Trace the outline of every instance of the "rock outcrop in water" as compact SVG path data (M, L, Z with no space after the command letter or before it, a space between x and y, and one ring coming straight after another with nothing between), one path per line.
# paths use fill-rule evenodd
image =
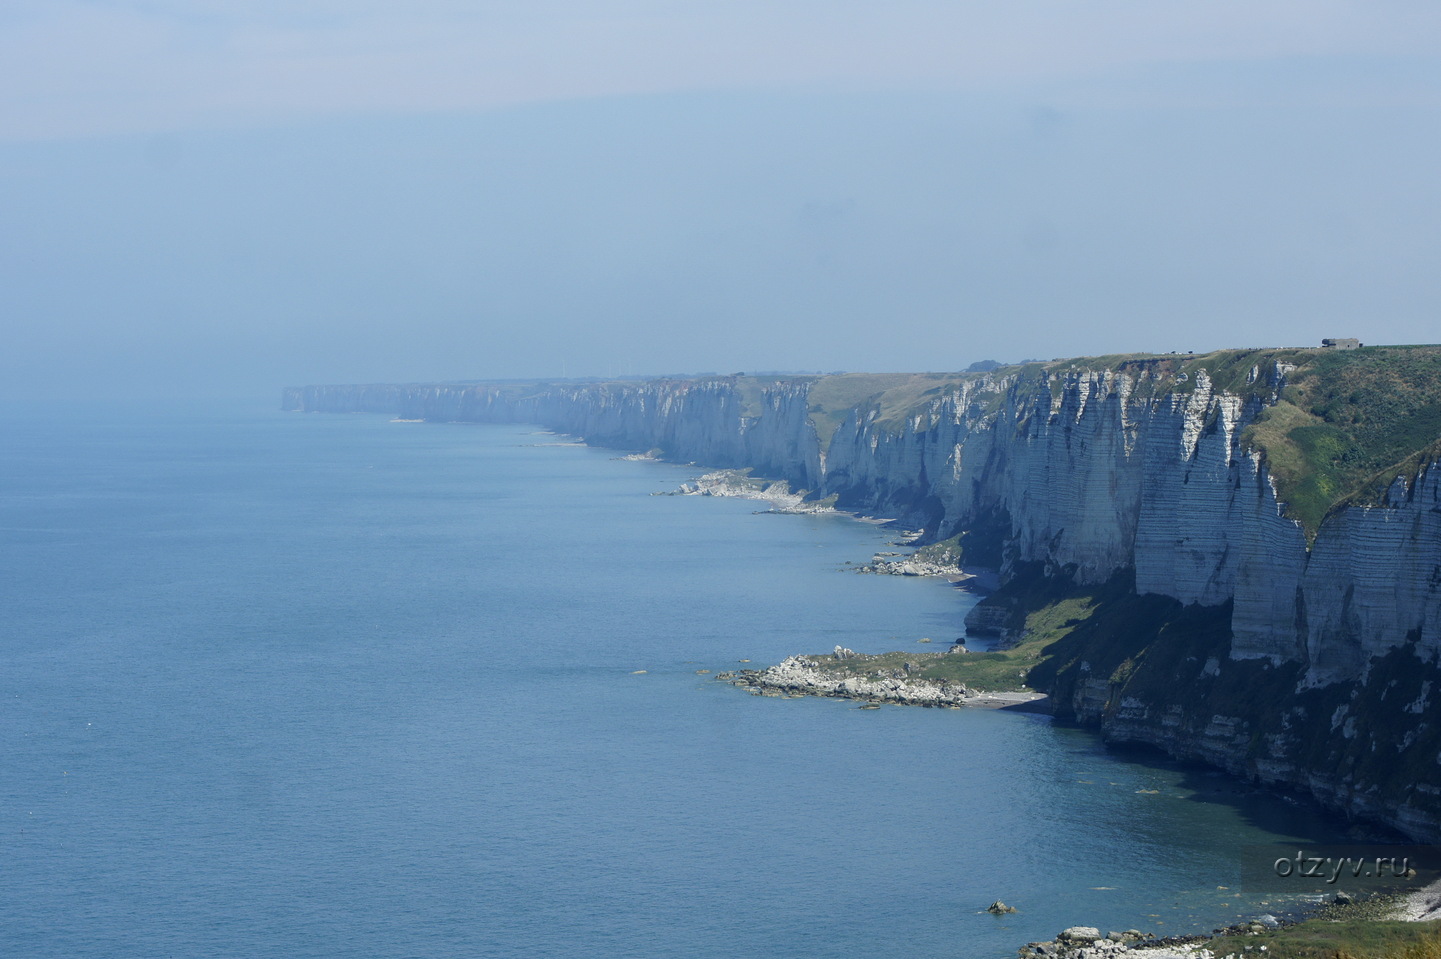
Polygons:
M931 541L957 536L964 563L999 568L1003 587L972 615L972 628L1016 633L1059 584L1095 590L1106 622L1152 624L1147 635L1091 630L1087 646L1048 679L1059 714L1099 727L1110 740L1153 744L1178 757L1200 759L1252 779L1294 786L1343 811L1391 824L1420 839L1441 837L1441 727L1434 698L1441 695L1441 549L1441 387L1386 392L1386 371L1405 363L1410 383L1441 367L1441 353L1366 350L1338 358L1307 350L1061 361L951 376L720 378L593 384L346 386L286 390L285 409L382 412L406 419L536 423L611 447L661 450L669 459L754 471L838 500L837 505L923 527Z

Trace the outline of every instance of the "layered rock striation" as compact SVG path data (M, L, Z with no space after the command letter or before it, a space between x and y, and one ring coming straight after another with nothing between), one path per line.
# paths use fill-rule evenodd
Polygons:
M754 470L852 509L923 527L930 542L957 536L964 562L999 568L1003 588L971 617L976 629L1023 631L1036 577L1082 588L1125 582L1122 601L1168 602L1176 611L1144 620L1159 625L1113 664L1104 650L1055 675L1051 692L1061 715L1099 726L1110 739L1155 744L1174 755L1205 760L1249 778L1295 786L1342 810L1391 823L1417 838L1441 837L1441 728L1433 702L1441 683L1441 467L1425 456L1384 477L1381 496L1337 506L1311 527L1293 516L1254 427L1275 413L1306 350L1226 355L1216 362L1159 357L1064 361L866 387L864 377L714 378L595 384L348 386L287 389L286 410L382 412L411 420L535 423L606 446L659 451L670 459ZM1189 609L1206 630L1184 628Z

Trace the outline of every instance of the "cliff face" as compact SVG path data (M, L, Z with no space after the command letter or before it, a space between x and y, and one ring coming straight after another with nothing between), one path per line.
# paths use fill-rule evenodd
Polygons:
M1294 364L1263 357L1224 390L1204 368L1158 359L1101 364L1071 361L964 376L864 397L837 415L823 451L815 413L825 380L725 378L594 385L309 387L285 392L286 409L385 412L411 419L537 423L612 447L661 450L672 459L729 467L747 466L821 494L836 493L842 506L923 525L933 540L966 533L980 553L998 556L1005 587L977 612L974 622L998 624L1024 603L1020 570L1083 588L1126 582L1110 603L1146 603L1153 633L1112 644L1104 636L1051 680L1063 714L1096 725L1113 740L1148 743L1258 779L1296 786L1343 810L1388 822L1419 838L1441 837L1441 727L1432 720L1431 687L1441 685L1441 469L1426 465L1398 477L1374 505L1335 508L1314 530L1287 516L1264 454L1247 443L1247 430L1277 408Z

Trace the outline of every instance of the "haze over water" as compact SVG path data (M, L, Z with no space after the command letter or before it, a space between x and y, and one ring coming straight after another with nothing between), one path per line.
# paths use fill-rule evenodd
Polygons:
M0 954L37 957L247 956L994 957L1075 924L1192 933L1273 908L1239 895L1238 848L1253 842L1336 838L1314 815L1211 774L1109 754L1092 734L1023 714L888 707L864 712L843 701L759 699L700 674L844 645L863 651L938 649L958 635L970 598L937 580L848 575L895 534L842 516L757 516L754 501L650 496L696 475L694 468L627 460L525 427L393 424L380 417L288 414L247 408L8 411L0 428L6 463L0 482ZM997 898L1021 909L999 919L982 911Z

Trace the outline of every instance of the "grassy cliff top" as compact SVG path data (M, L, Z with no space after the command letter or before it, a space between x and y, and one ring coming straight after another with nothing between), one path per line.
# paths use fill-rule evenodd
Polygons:
M1106 366L1127 371L1150 367L1159 374L1152 380L1154 389L1182 392L1195 389L1197 371L1205 371L1217 390L1272 399L1276 387L1271 373L1280 368L1285 382L1275 403L1267 406L1241 436L1242 445L1262 453L1288 516L1300 522L1310 540L1330 511L1347 504L1375 504L1396 476L1412 477L1420 465L1441 456L1441 345L1367 347L1355 350L1321 349L1228 350L1202 355L1154 357L1108 357ZM1093 368L1094 361L1077 360L1068 364Z
M1412 476L1420 465L1441 455L1441 346L1363 348L1355 351L1315 350L1289 374L1278 404L1263 411L1242 437L1247 444L1263 452L1289 515L1301 521L1311 536L1329 511L1346 503L1375 503L1397 475Z
M821 377L812 384L809 393L809 413L824 449L837 429L853 409L878 410L881 416L887 419L904 416L925 406L930 401L972 374L920 373L878 374L846 373Z
M810 413L823 447L853 408L875 412L878 425L898 430L933 399L964 382L987 376L1038 380L1048 373L1052 390L1062 389L1066 373L1109 370L1137 377L1139 390L1155 395L1192 392L1202 371L1219 391L1271 401L1275 396L1275 370L1284 372L1284 386L1276 402L1266 407L1240 438L1245 446L1262 452L1289 516L1301 522L1310 538L1330 511L1347 503L1375 503L1396 475L1412 476L1420 464L1441 457L1441 345L1367 347L1356 350L1309 348L1227 350L1204 354L1122 354L1057 360L1003 368L992 373L841 374L815 378L810 389Z

